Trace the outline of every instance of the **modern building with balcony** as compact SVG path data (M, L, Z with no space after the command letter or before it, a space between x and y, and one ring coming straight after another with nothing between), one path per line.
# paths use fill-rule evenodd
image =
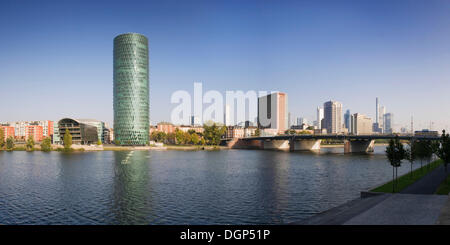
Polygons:
M76 119L64 118L59 121L58 124L60 141L63 142L64 136L67 128L72 137L72 144L81 144L85 145L92 144L96 144L98 140L98 134L97 127L81 122Z

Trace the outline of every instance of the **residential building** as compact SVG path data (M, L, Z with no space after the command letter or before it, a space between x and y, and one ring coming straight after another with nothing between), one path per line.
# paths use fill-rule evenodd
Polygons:
M0 128L4 129L3 130L3 134L5 135L3 135L5 140L10 137L15 137L15 127L13 126L5 125L1 125Z
M53 131L54 131L52 137L52 143L55 144L61 144L61 139L59 133L59 129L58 122L57 122L53 124L55 125L54 126Z
M41 142L43 139L44 138L43 133L43 127L39 125L27 125L29 126L25 126L25 138L27 141L30 137L36 142Z
M236 126L228 126L226 132L226 138L243 138L245 134L244 129L244 128Z

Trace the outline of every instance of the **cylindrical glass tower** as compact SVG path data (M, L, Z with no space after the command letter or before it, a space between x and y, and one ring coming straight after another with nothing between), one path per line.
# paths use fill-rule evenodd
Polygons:
M116 142L121 145L146 145L149 139L149 60L148 39L143 35L134 33L120 34L114 38L114 45L113 78L114 86L113 90L114 128L114 137Z

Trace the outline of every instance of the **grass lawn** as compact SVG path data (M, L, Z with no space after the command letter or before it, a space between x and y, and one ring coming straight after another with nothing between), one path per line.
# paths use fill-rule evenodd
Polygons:
M411 173L407 173L402 176L398 177L397 181L397 185L396 192L399 192L410 185L424 176L436 168L443 163L440 159L429 164L417 169L412 172L412 176L411 178ZM373 189L369 191L376 192L392 193L393 186L393 182L391 181L389 182L374 189ZM415 162L414 164L420 164L416 162ZM409 162L407 163L403 163L405 164L409 164Z
M444 195L448 195L450 192L450 174L440 185L437 190L435 194Z

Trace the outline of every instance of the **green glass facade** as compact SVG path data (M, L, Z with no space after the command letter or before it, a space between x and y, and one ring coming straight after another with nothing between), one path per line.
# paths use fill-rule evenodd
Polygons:
M118 141L120 145L146 145L149 139L149 59L148 40L144 35L133 33L126 33L118 36L114 38L114 69L113 73L114 87L113 91L114 109L114 133L115 141Z

